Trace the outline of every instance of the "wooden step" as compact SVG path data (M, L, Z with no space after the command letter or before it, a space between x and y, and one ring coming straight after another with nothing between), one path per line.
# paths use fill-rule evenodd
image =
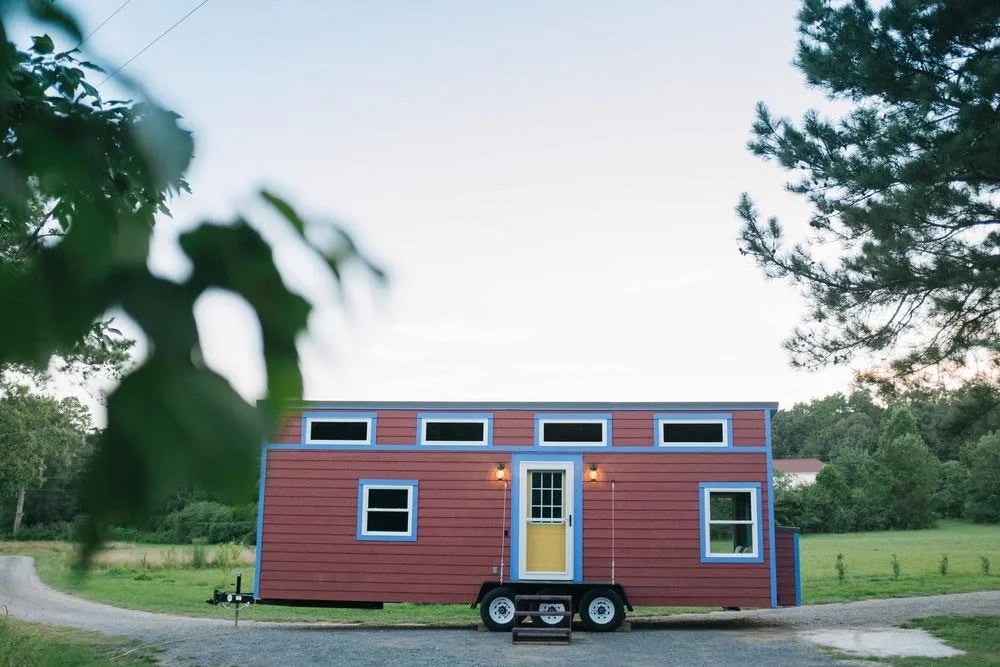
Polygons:
M512 644L528 644L567 645L571 643L571 632L570 628L562 627L553 627L549 628L541 627L535 627L519 626L512 629Z

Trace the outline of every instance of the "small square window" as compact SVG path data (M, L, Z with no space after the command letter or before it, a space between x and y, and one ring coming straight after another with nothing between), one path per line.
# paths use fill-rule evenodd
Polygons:
M748 484L720 483L716 484L700 484L702 523L701 532L702 562L762 562L763 557L761 541L760 506L760 485L756 483Z
M357 540L416 541L416 514L418 482L414 480L360 480L359 484Z

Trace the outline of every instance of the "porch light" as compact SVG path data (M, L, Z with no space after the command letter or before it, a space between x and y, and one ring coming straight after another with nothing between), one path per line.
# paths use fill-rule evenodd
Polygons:
M590 464L590 470L589 475L590 481L597 481L598 473L598 464Z
M503 481L505 477L505 464L501 462L497 464L496 475L496 479L499 481Z

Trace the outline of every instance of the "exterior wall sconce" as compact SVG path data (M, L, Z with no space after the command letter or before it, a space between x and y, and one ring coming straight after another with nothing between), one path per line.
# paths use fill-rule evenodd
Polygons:
M598 473L598 468L597 464L591 464L590 467L589 478L591 482L597 481Z
M496 475L497 481L503 481L505 478L505 464L501 462L497 464Z

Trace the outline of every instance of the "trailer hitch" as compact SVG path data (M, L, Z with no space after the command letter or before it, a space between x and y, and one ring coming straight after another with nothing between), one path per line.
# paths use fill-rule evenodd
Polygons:
M241 606L245 605L248 606L256 602L253 594L244 593L241 591L242 579L242 573L236 573L235 592L225 592L214 589L212 597L205 602L212 605L220 605L224 607L234 606L235 612L234 621L234 625L238 625L239 611Z

